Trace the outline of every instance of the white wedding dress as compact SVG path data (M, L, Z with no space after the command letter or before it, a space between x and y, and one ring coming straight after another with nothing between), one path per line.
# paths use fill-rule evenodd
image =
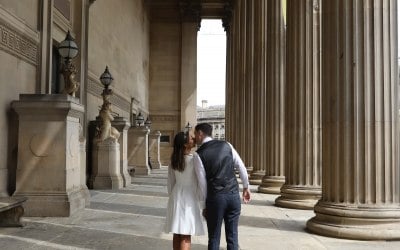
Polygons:
M166 219L165 230L167 233L171 232L175 234L192 235L205 235L205 221L202 215L202 211L200 207L200 193L198 190L198 182L193 163L193 155L185 155L185 170L181 172L174 170L170 166L168 172L168 192L169 196Z

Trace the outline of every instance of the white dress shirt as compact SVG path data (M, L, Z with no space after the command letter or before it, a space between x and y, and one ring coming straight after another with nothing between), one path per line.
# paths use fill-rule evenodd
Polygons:
M197 153L194 153L193 160L195 170L198 180L200 200L200 203L203 209L205 208L205 200L207 196L207 187L206 174L205 169L200 157ZM235 169L239 170L239 174L240 178L241 179L243 184L243 188L248 188L249 183L248 178L247 170L242 160L237 152L230 143L228 143L232 149L232 153L234 165ZM203 144L209 141L214 140L210 137L206 137L203 141Z

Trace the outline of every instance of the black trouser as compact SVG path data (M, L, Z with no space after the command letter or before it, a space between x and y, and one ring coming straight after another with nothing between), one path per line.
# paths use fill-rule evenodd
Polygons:
M238 223L241 209L241 205L240 196L238 192L233 193L217 194L212 195L208 195L206 202L207 216L208 238L208 250L218 250L220 245L221 229L222 222L224 219L225 227L225 232L228 250L238 250Z

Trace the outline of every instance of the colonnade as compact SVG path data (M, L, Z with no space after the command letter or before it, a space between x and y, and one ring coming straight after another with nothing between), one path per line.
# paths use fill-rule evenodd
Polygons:
M310 231L329 236L357 239L400 239L400 189L398 111L397 26L397 0L356 1L352 0L287 0L286 21L281 0L256 0L251 1L232 1L226 4L223 23L227 33L227 67L226 136L242 156L250 174L250 183L259 185L259 192L279 194L275 204L283 207L302 209L314 209L316 216L307 222L307 227Z

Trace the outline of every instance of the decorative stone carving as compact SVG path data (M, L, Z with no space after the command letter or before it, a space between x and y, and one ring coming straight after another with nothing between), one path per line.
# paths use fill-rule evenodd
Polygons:
M75 81L75 77L77 73L76 67L70 62L68 62L65 66L64 64L64 68L62 71L63 76L65 85L65 87L62 93L71 95L71 96L75 97L75 93L78 89L80 85L80 84L76 79Z
M95 143L103 141L109 138L113 138L116 142L119 138L120 134L116 128L112 127L111 123L114 119L112 115L111 114L111 104L109 100L110 97L112 93L112 89L105 88L103 91L102 95L103 99L103 104L101 109L99 113L100 120L100 124L96 129L95 139Z

